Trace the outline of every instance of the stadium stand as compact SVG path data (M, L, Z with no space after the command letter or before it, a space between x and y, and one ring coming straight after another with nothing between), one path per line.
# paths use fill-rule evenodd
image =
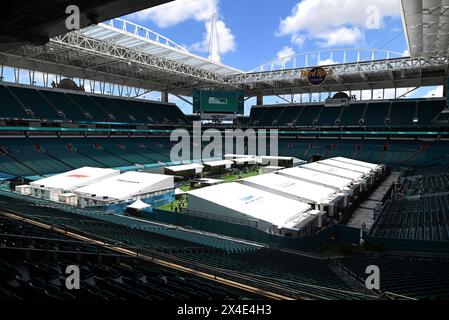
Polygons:
M366 299L367 297L356 292L335 274L327 265L325 260L321 260L298 255L292 255L278 251L264 250L259 250L251 252L234 254L232 255L220 253L214 254L198 254L192 255L186 254L182 254L182 258L194 261L198 261L203 264L226 270L230 273L237 272L252 276L261 280L268 281L275 279L288 288L302 293L302 295L317 299Z
M366 267L370 265L378 266L381 271L381 286L383 292L390 292L409 297L420 299L448 299L449 295L449 274L447 271L449 267L449 261L443 258L411 257L385 255L383 256L360 256L338 259L338 261L361 277L365 277Z
M188 263L197 264L215 270L220 270L230 275L237 274L252 278L256 281L270 282L275 276L281 287L298 297L334 299L365 299L368 297L357 292L340 279L328 266L326 260L291 254L259 248L242 243L195 233L169 228L138 220L102 215L94 216L90 211L88 215L69 214L58 209L44 206L47 201L43 200L35 200L42 204L31 209L27 203L19 199L10 199L0 196L0 203L4 209L13 212L18 212L25 217L60 228L84 234L115 245L137 247L141 250L150 250L170 255Z
M128 124L168 124L172 125L189 123L186 117L178 107L172 104L166 104L140 100L106 97L84 93L75 93L65 90L59 90L38 89L25 86L1 85L0 90L0 99L3 106L0 110L0 118L7 119L35 119L51 121L94 122L110 122Z
M317 119L322 109L322 106L312 105L305 105L301 107L301 112L298 119L297 120L297 126L302 127L311 127L315 125L314 121Z
M43 120L63 120L64 115L58 113L56 109L40 94L38 90L32 90L19 87L10 86L9 89L12 94L21 102L25 109L31 110L35 118Z
M387 125L394 128L432 127L437 124L433 121L438 118L445 105L444 100L440 99L405 99L401 100L366 102L350 102L346 107L325 107L319 104L307 105L279 106L257 106L252 109L250 117L251 119L250 124L254 126L261 126L265 127L278 126L282 127L286 126L309 127L313 126L322 127L358 127L362 126L383 128Z
M416 118L417 120L417 102L413 101L406 101L402 102L392 102L391 107L391 112L389 116L390 121L389 125L392 127L409 127L413 125Z
M352 103L345 107L344 106L341 116L340 120L340 124L341 126L352 127L357 127L361 125L360 121L364 118L363 117L367 103Z
M14 97L6 86L0 85L0 99L2 102L2 107L0 111L1 112L0 117L6 119L33 119L32 115L27 113L24 108L15 97Z
M317 126L322 127L333 127L338 125L339 123L340 115L343 109L343 107L324 107L321 112L317 120Z
M370 234L375 237L393 239L419 240L432 241L449 241L449 195L447 192L449 185L449 167L444 166L442 167L435 167L419 168L414 170L408 171L400 181L393 196L384 203L384 206L381 214L373 226Z
M365 113L364 118L364 125L368 127L384 127L389 116L390 112L390 103L386 102L376 103L378 102L368 103Z
M449 220L449 195L436 195L434 196L429 196L414 200L408 199L392 200L388 200L381 215L374 225L371 231L372 236L393 239L427 240L434 241L449 241L449 230L448 226Z
M45 300L79 300L83 301L112 300L188 300L243 299L254 296L204 280L187 275L159 266L129 258L125 256L114 253L106 248L68 239L53 232L43 230L28 224L0 217L0 232L2 236L0 247L0 274L1 278L0 295L0 300L20 300L24 299ZM76 265L80 267L82 276L80 290L68 290L65 286L65 281L61 281L65 268L70 265Z
M290 106L292 107L285 107L283 111L278 120L278 125L288 127L292 126L296 126L297 118L300 112L300 109L295 106Z
M419 126L423 126L432 125L434 120L435 120L444 108L445 106L444 100L438 99L434 100L428 99L430 100L420 100L418 103L418 110L417 117Z

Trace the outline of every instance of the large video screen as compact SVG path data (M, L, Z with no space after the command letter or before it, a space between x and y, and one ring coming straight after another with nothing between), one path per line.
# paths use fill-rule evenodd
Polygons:
M244 114L244 91L230 91L208 90L194 90L193 95L193 113L231 113Z

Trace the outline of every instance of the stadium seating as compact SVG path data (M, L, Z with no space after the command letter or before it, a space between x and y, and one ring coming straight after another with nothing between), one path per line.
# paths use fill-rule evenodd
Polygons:
M34 114L35 118L43 120L64 120L64 116L58 113L54 106L43 97L38 90L32 90L24 88L11 86L9 89L14 96L18 98L21 102L25 109L30 109Z
M338 125L338 123L343 107L324 107L321 112L318 119L317 120L317 126L324 127L333 127Z
M314 126L321 127L358 127L362 126L383 128L387 126L395 128L430 127L438 124L432 120L437 119L445 104L443 99L426 100L420 99L414 100L393 100L390 102L351 102L345 107L327 107L317 104L310 105L274 106L260 106L251 110L250 124L254 126L274 127L278 126L283 127L287 126L308 127Z
M182 258L216 268L242 273L253 277L260 280L269 281L274 279L285 287L296 291L301 292L300 296L312 298L331 299L362 299L367 297L357 293L344 282L329 268L325 262L318 259L284 253L277 251L261 250L251 252L232 254L219 253L213 254L208 253L186 254L181 254Z
M253 297L236 289L232 289L214 283L141 261L137 263L135 259L131 259L103 248L78 241L72 241L52 232L42 230L27 224L0 217L0 233L2 237L0 245L0 300L69 300L95 301L108 300L186 300L243 299ZM77 265L81 270L81 290L67 290L63 279L65 270L68 265Z
M251 109L250 120L250 124L252 125L256 125L256 126L260 124L260 121L264 114L269 111L267 107L255 107Z
M172 145L167 138L146 139L142 138L127 139L85 138L57 138L7 139L1 138L0 143L0 172L22 177L31 176L39 176L64 172L84 166L103 167L124 167L138 165L145 165L170 162L170 152Z
M409 127L417 124L413 121L417 118L417 102L413 101L401 101L399 102L394 102L391 104L390 123L389 123L391 127Z
M0 118L9 119L35 119L53 121L94 122L111 122L127 124L178 125L188 123L186 117L176 105L111 97L104 97L85 93L55 90L28 88L29 87L6 86L1 85L0 90L0 100L3 106L0 110Z
M410 199L388 200L381 215L371 230L371 234L376 237L395 239L424 240L443 241L449 241L449 195L440 195L428 196L414 200Z
M56 173L68 171L72 169L70 166L60 161L48 153L42 145L34 144L30 139L6 139L2 138L0 141L0 145L6 154L6 156L1 158L7 162L12 160L22 168L26 168L21 176L26 174L29 175L38 175Z
M71 99L67 97L65 93L56 91L40 90L41 94L47 98L47 100L55 106L57 110L61 111L65 115L66 119L73 121L78 121L82 122L90 120L86 116L84 111L81 110Z
M323 107L322 106L310 105L305 105L301 107L302 110L297 121L297 126L302 127L310 127L315 125L314 122L316 120L320 113Z
M417 257L385 256L358 256L338 259L338 261L361 277L366 279L366 267L372 265L378 266L381 271L381 279L380 284L382 292L389 292L413 298L422 299L440 299L444 300L449 298L449 274L447 270L449 269L449 261L445 259Z
M434 119L436 119L445 106L445 101L440 99L436 100L422 100L418 102L418 126L431 126Z
M23 119L31 119L34 117L31 115L26 113L24 108L12 94L6 86L0 85L0 97L1 105L0 114L0 118Z
M284 110L284 107L268 107L267 110L262 116L259 120L259 125L262 126L267 127L271 127L277 124L277 120L281 114Z
M289 107L285 107L283 111L278 120L278 126L284 127L291 126L295 126L297 118L301 110L297 107L295 106L291 106Z
M368 104L365 112L364 119L364 125L368 127L384 127L389 116L390 112L390 102L372 103Z
M340 125L343 126L352 127L352 126L356 127L360 126L360 120L364 118L363 117L367 103L353 103L343 108L342 114L340 120Z

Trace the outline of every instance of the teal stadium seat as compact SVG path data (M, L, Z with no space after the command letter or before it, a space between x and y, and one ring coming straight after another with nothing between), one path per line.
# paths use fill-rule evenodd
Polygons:
M42 96L38 90L10 86L9 88L14 95L20 100L25 107L31 109L35 115L35 119L36 118L43 120L64 120L64 117L60 115L54 107Z

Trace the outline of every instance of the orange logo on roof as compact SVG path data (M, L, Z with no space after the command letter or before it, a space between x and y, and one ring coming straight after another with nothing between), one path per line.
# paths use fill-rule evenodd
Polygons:
M71 175L66 176L69 177L81 179L83 178L87 178L90 176L78 174L73 174Z

